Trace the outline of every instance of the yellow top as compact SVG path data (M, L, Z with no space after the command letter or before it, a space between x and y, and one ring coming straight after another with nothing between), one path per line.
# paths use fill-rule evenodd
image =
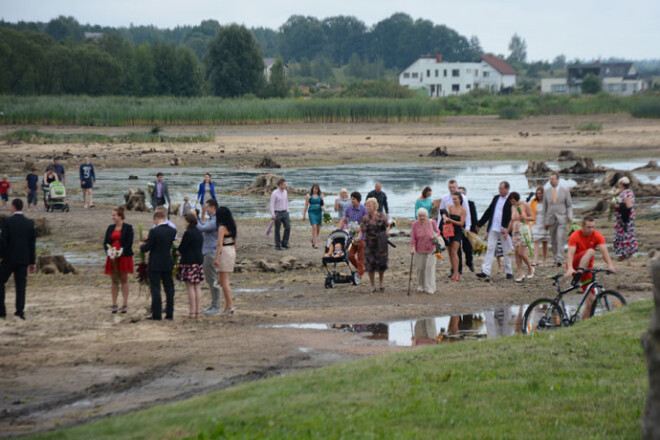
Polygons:
M530 206L531 206L534 218L536 218L537 214L537 209L538 201L535 196L531 201ZM535 222L533 221L529 222L530 226L533 226Z

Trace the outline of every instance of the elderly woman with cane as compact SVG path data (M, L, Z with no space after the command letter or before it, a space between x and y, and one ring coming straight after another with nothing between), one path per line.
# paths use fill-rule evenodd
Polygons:
M435 248L434 238L439 234L439 230L435 222L428 219L428 212L426 208L419 208L416 212L417 220L413 222L411 230L411 256L413 260L417 276L417 291L429 294L434 294L436 289L435 276L435 265L436 259L434 254Z

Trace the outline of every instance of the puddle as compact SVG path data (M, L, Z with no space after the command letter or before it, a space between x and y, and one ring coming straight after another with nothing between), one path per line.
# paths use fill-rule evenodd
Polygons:
M105 255L100 252L85 252L63 251L53 243L37 240L36 247L37 251L41 250L45 251L45 254L56 255L63 255L69 263L75 267L80 266L85 266L103 264L105 263Z
M232 289L233 292L238 293L250 293L263 292L267 290L268 289L262 288L235 288L237 289Z
M331 207L340 188L344 187L361 192L363 196L374 187L376 181L383 181L390 212L395 217L413 218L414 202L427 184L433 188L433 198L439 198L445 194L448 180L454 178L468 189L468 195L476 204L479 213L484 212L497 190L497 184L503 180L509 181L512 189L524 195L548 179L528 179L524 174L528 161L518 160L504 160L482 161L463 161L353 165L303 168L292 168L277 171L286 176L289 185L298 188L308 188L314 183L319 183L323 190L331 194L326 202ZM204 173L208 171L214 176L214 180L222 183L217 188L221 193L240 189L253 183L255 177L269 170L225 168L216 162L204 168L180 168L165 175L172 199L177 204L186 195L195 200L197 187ZM119 204L123 203L123 194L129 188L144 188L160 169L154 168L119 168L98 171L95 198ZM268 197L231 196L219 194L220 203L230 208L236 217L269 217ZM647 164L649 158L624 161L598 161L597 164L628 170ZM301 217L304 204L304 197L291 197L290 210L292 217ZM643 182L650 182L656 174L637 171L636 176ZM562 180L562 185L575 186L578 176L566 176L567 180ZM566 165L549 161L548 166L555 168ZM138 181L127 181L129 175L138 176Z
M390 346L412 346L443 343L464 340L474 340L499 337L522 333L522 317L527 305L505 307L489 311L470 314L445 316L388 322L384 323L363 323L357 324L335 323L328 324L320 323L301 323L279 324L264 326L270 328L283 328L313 330L342 331L358 334L366 339L387 341Z

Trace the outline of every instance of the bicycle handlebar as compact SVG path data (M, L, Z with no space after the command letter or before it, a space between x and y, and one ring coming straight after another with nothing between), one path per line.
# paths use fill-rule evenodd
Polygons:
M594 274L598 273L603 272L607 274L612 274L613 272L608 269L598 268L592 268L594 269L586 268L581 268L579 267L575 270L578 272L590 273Z

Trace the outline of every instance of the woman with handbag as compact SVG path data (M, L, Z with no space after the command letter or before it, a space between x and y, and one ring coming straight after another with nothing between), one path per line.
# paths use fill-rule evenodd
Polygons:
M453 205L447 207L447 211L449 215L445 214L442 215L443 225L442 235L448 243L448 247L453 274L450 279L451 281L458 282L460 279L458 250L460 248L463 236L463 226L465 225L466 209L462 206L463 202L463 195L459 192L453 192L452 197Z
M428 220L428 213L427 209L422 207L416 211L417 220L412 223L411 232L411 255L413 255L413 262L417 276L417 291L429 294L434 294L436 289L435 273L436 258L434 254L435 248L434 238L440 233L435 221Z

